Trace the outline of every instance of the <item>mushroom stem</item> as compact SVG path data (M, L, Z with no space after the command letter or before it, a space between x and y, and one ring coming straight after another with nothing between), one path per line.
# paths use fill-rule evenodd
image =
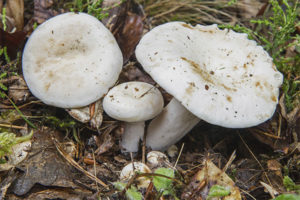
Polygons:
M122 136L121 147L127 152L137 152L138 150L139 145L139 141L143 139L144 132L145 126L145 122L143 121L141 122L125 122L124 132Z
M190 112L179 102L174 98L173 98L160 114L151 121L147 130L146 145L154 150L166 150L170 146L178 141L188 133L200 120L200 119L195 116Z

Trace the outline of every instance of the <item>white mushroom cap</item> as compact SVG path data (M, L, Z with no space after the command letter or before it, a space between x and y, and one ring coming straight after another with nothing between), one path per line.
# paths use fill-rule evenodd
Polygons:
M65 13L52 18L37 27L28 40L23 53L23 58L22 62L24 78L31 92L45 103L50 105L65 108L83 107L97 100L107 93L108 89L115 84L117 80L122 67L123 61L122 54L114 37L108 29L96 18L87 14L81 13Z
M151 173L151 171L148 166L141 162L134 162L126 165L122 170L120 174L120 179L124 181L128 181L134 174L138 172L141 173ZM150 179L146 177L141 177L137 179L139 183L138 182L138 187L141 188L147 188L150 183Z
M118 120L129 122L136 122L148 120L154 117L162 111L163 107L163 98L159 90L152 85L144 82L128 82L120 84L114 87L108 92L103 101L103 108L106 113L111 117Z
M248 40L246 34L237 33L231 30L219 30L216 25L206 26L198 25L193 27L183 22L171 22L159 26L153 29L142 38L136 49L136 57L143 67L159 85L171 94L187 108L191 112L198 117L210 123L231 128L237 128L250 127L256 125L265 121L273 115L278 101L279 87L282 83L283 76L276 68L267 52L254 41Z

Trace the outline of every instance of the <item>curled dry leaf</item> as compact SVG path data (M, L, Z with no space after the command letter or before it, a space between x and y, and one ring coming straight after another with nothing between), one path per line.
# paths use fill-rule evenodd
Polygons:
M114 141L111 135L111 133L117 126L115 125L113 125L109 127L105 129L105 130L100 136L96 137L95 138L96 143L98 147L96 151L95 150L95 154L99 155L104 153L111 149L113 147L114 143Z
M5 8L6 7L7 16L13 19L14 21L14 25L16 29L16 31L22 31L24 26L24 0L8 0L10 1L7 1Z
M109 15L108 17L102 20L102 21L106 26L115 36L118 43L123 54L124 63L127 62L133 53L136 46L142 36L144 27L143 24L143 18L144 16L140 13L143 13L138 5L131 0L121 3L121 0L104 0L102 6L105 9L109 9L108 13Z
M182 196L182 199L207 199L208 194L210 190L210 189L213 185L217 185L225 187L226 189L230 191L229 195L222 198L224 200L241 200L241 197L240 192L238 188L229 176L215 165L212 161L206 159L203 163L203 168L196 173L198 174L195 175L185 191L184 192Z
M7 51L8 55L11 59L14 59L16 56L18 51L22 50L25 41L26 35L27 34L21 31L20 31L12 33L9 33L5 31L0 28L0 46L5 47L7 47Z
M99 100L94 103L90 104L92 105L86 106L81 108L67 109L67 111L72 117L81 122L84 123L90 122L90 124L93 128L97 129L101 126L103 119L103 115L102 100Z
M132 13L128 13L125 20L122 30L117 33L116 38L118 42L123 54L124 62L127 62L133 53L137 44L141 38L143 34L143 21L142 16Z

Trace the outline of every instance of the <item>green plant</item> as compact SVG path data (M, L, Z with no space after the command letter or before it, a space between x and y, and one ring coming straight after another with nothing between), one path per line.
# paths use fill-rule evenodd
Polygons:
M9 89L4 85L4 84L0 82L0 98L5 98L5 93L3 93ZM4 72L0 74L0 81L7 76L7 72Z
M129 200L142 200L143 198L142 194L141 194L135 186L131 185L130 188L127 189L125 193L126 199ZM113 182L114 187L119 191L123 191L125 189L126 185L126 183L119 182L115 182L114 184Z
M293 181L289 176L284 176L283 180L283 184L287 191L298 191L296 192L300 193L300 185L296 185Z
M30 134L20 137L15 137L17 136L13 133L5 132L0 133L0 160L4 156L11 153L11 150L13 146L22 142L30 140L33 135L33 131L31 131Z
M300 26L300 22L298 20L299 15L296 7L299 5L298 0L284 0L280 1L276 0L270 0L271 10L265 14L262 19L251 20L250 22L254 25L254 30L240 25L230 26L232 25L220 25L219 28L229 28L239 32L247 33L250 39L256 39L260 44L264 46L264 49L270 53L276 66L285 76L283 87L283 91L285 95L285 104L288 111L290 111L299 104L300 98L300 81L298 80L300 75L300 36L296 32L296 27ZM296 55L290 56L286 56L286 52L290 47L295 47Z
M159 176L153 176L153 182L155 189L164 195L169 195L173 196L174 199L178 199L175 194L175 192L173 186L173 181L174 180ZM154 173L157 174L163 175L167 177L174 178L175 176L174 170L169 168L157 168Z
M230 190L229 190L222 186L218 185L214 185L210 188L209 193L207 199L208 200L212 199L216 197L220 197L218 198L230 195Z
M5 32L7 28L6 21L6 8L3 8L2 11L2 21L3 29Z
M300 200L300 196L299 195L289 194L282 194L280 195L274 199L272 200Z
M91 15L92 15L98 19L101 20L107 17L108 17L108 12L110 9L118 6L126 0L123 0L115 4L110 7L106 8L102 8L101 5L103 1L104 0L73 0L70 10L73 12L85 12Z

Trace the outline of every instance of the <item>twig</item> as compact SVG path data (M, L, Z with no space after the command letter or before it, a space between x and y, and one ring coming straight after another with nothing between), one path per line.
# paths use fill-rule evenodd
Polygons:
M99 184L108 189L109 189L109 186L92 174L84 169L75 161L74 160L70 155L65 152L57 140L53 137L52 138L52 139L58 151L62 156L64 158L73 166L81 172L83 173L92 180L97 182Z
M28 120L19 109L11 99L4 93L5 97L10 101L13 106L19 114L27 123L28 124L33 128L36 129L37 127Z
M182 153L184 147L184 143L183 143L180 150L179 154L176 161L174 165L174 167L175 169L177 165L180 157Z
M0 127L3 127L17 129L28 129L26 127L13 125L9 124L0 124Z
M261 168L263 172L263 173L265 176L270 185L273 187L273 186L265 171L263 167L259 161L249 147L241 136L239 132L238 133L238 134L243 143L246 147L247 149L259 165Z

